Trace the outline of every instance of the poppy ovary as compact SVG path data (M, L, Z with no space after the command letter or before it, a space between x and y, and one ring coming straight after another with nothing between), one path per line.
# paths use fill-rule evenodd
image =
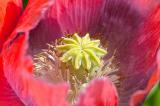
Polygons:
M79 70L80 68L85 69L89 71L91 71L95 69L96 68L100 67L100 66L102 63L102 57L107 54L107 52L106 50L101 48L100 45L100 40L92 40L90 37L89 33L88 33L83 37L81 37L76 33L71 36L72 37L67 38L67 37L62 38L61 43L61 44L56 46L57 50L61 52L62 52L62 54L61 61L65 63L71 63L74 68L74 69Z

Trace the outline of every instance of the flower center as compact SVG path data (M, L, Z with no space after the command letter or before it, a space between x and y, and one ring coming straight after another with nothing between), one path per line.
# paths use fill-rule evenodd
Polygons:
M109 59L104 59L104 57L107 53L106 49L105 48L101 46L100 40L97 40L91 39L89 34L87 34L83 37L81 37L76 33L68 37L64 37L51 44L48 44L48 49L42 50L42 52L38 54L34 57L35 67L35 73L36 77L40 77L45 79L45 80L57 83L65 81L70 83L71 87L68 98L72 103L76 103L75 102L80 90L82 90L93 78L102 77L108 76L114 83L118 84L119 82L119 78L117 75L113 74L118 71L118 70L115 64L113 64L114 56L113 56Z

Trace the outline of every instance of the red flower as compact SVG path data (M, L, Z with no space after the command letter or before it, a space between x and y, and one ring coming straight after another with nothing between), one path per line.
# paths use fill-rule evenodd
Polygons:
M61 84L55 85L33 78L33 68L32 59L28 53L33 54L39 51L45 43L52 41L61 36L66 32L69 33L73 33L78 32L84 34L88 32L92 34L103 33L103 39L109 41L109 52L113 52L114 49L117 49L117 59L119 60L120 68L118 72L121 78L120 86L118 87L119 99L119 103L117 100L117 94L114 85L107 79L98 79L93 81L88 87L85 92L81 94L77 106L118 106L127 106L130 99L130 106L136 106L141 103L148 92L160 77L158 65L159 61L156 57L160 41L160 5L157 7L158 1L152 0L144 2L146 0L130 0L132 1L124 0L58 0L54 2L53 0L36 0L30 1L18 22L17 26L13 32L12 31L17 21L8 21L6 20L3 22L8 23L4 32L8 34L0 34L0 37L6 37L1 44L10 36L3 48L1 62L1 74L0 80L2 83L2 89L0 89L5 94L0 94L0 104L2 101L3 106L7 106L8 104L5 99L11 97L16 101L17 105L13 102L14 106L18 106L23 103L24 105L31 106L68 106L69 104L66 99L68 87L68 84ZM11 15L11 12L7 13ZM14 15L18 17L20 15ZM15 96L19 96L19 99ZM4 71L5 78L3 75Z

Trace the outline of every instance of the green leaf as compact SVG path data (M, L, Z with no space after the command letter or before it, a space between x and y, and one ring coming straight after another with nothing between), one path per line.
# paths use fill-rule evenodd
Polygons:
M23 8L25 9L28 3L28 0L23 0Z
M142 106L160 106L160 83L158 82L151 90L145 100Z

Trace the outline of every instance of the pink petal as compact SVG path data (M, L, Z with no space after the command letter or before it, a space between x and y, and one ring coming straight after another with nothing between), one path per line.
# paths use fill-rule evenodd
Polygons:
M115 87L112 82L107 79L107 78L103 79L96 79L92 81L86 89L85 92L83 92L80 96L77 106L118 106L118 101L117 92Z
M33 77L32 71L33 69L32 62L31 58L27 55L26 56L27 42L27 35L23 34L19 34L19 36L15 39L14 43L10 43L5 45L5 49L3 50L4 70L5 76L10 85L14 91L25 105L30 106L69 106L69 105L65 99L66 98L68 86L66 84L52 85L48 83L38 80Z

